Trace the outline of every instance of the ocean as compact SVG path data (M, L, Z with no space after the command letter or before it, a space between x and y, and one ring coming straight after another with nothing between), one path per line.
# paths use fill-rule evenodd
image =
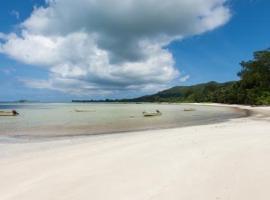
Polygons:
M0 136L4 136L21 138L66 137L88 135L104 134L145 130L170 128L206 124L222 122L234 118L244 117L247 114L242 110L227 107L185 104L158 104L150 103L136 104L130 103L126 104L114 103L0 103L0 110L16 110L21 114L16 117L0 117ZM143 116L142 111L153 112L158 109L162 112L161 116L147 118ZM185 107L195 109L194 111L184 111Z

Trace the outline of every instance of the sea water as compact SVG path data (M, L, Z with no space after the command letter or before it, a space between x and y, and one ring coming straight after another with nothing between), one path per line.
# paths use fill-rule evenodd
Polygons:
M178 127L214 123L221 122L233 118L243 117L246 113L243 111L227 107L183 104L134 104L130 103L126 104L110 103L22 103L11 103L7 104L1 103L0 110L17 110L21 115L14 117L0 117L0 136L27 137L54 137L88 135L113 133L144 130L151 129L156 129ZM155 117L144 117L142 111L153 112L159 109L163 115ZM191 108L195 111L184 111L185 108Z

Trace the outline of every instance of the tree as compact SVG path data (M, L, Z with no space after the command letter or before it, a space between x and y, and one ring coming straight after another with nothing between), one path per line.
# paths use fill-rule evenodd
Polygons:
M242 69L238 74L241 79L239 83L239 88L241 95L245 94L244 95L245 98L241 98L242 102L239 103L252 104L258 104L256 105L265 104L270 104L269 98L270 99L269 93L270 95L270 50L268 49L269 50L255 52L254 55L254 60L253 60L246 62L241 62Z

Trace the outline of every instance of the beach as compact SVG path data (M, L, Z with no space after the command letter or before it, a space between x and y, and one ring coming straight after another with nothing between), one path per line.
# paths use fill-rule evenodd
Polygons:
M5 138L0 144L0 200L69 200L80 199L103 200L107 199L114 200L148 200L152 199L159 200L224 200L261 200L270 199L269 185L270 184L270 107L260 107L235 106L234 107L247 110L251 116L240 118L236 118L218 123L177 128L141 131L125 133L78 137L72 138L67 137L59 140L30 141L17 142L13 139Z

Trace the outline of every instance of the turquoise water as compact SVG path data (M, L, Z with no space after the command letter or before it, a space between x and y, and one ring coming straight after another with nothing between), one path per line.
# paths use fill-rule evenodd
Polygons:
M22 137L45 137L68 136L95 134L131 131L162 128L179 127L200 124L205 124L218 122L233 118L243 117L246 113L235 109L222 107L175 104L108 104L94 103L90 104L68 103L34 103L32 104L0 104L0 110L10 110L15 109L21 114L17 117L0 117L0 135ZM162 116L147 118L143 117L142 112L146 111L150 112L155 110L158 109L162 112ZM188 112L184 111L185 108L194 108L196 111ZM85 111L87 112L76 112L76 110Z

